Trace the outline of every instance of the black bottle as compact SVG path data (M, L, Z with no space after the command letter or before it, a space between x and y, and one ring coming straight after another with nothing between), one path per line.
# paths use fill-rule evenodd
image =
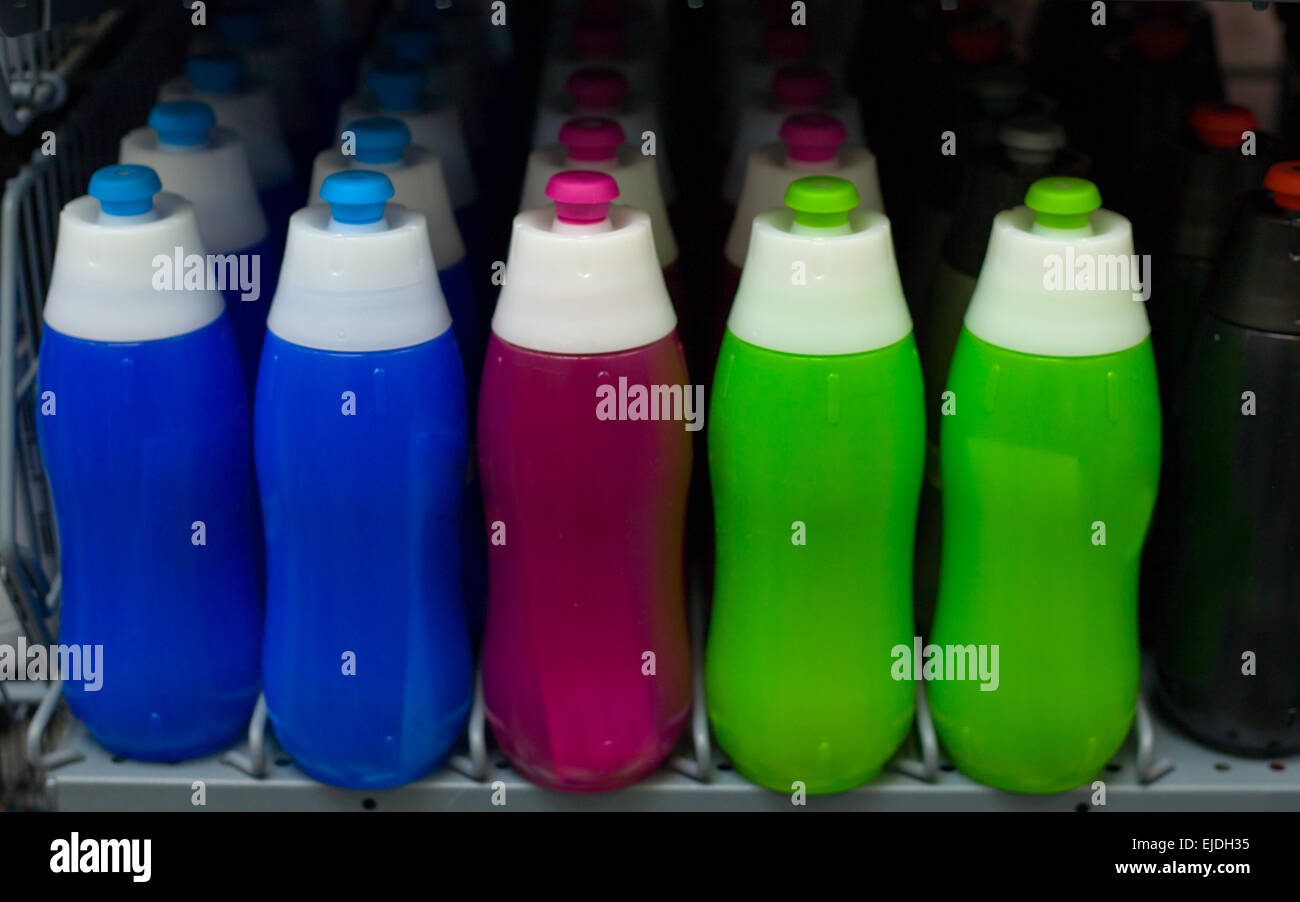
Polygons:
M1181 401L1177 402L1169 463L1174 469L1168 517L1176 538L1164 581L1169 590L1157 646L1159 694L1167 709L1188 732L1208 745L1243 755L1278 756L1300 751L1300 466L1296 459L1300 441L1300 161L1271 166L1264 183L1268 191L1255 193L1241 208L1207 284L1203 310L1193 334Z

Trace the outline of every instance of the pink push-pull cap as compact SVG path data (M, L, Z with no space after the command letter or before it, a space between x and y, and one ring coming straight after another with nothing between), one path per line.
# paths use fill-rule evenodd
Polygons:
M570 77L567 83L567 90L576 107L583 110L602 111L617 109L628 91L628 81L624 74L614 69L602 68L576 70Z
M617 182L607 173L585 170L572 170L558 173L551 177L546 186L545 195L555 202L556 216L559 221L567 224L588 225L601 222L607 218L609 205L619 194Z
M782 107L788 109L805 109L823 106L829 101L833 88L831 77L826 71L818 67L809 65L782 66L775 74L772 83L772 89Z
M807 26L785 25L766 25L762 32L762 43L768 60L776 62L802 60L808 57L810 50L810 40Z
M622 56L625 45L623 29L616 24L596 21L590 21L575 25L571 35L573 48L579 59L604 59Z
M566 148L568 159L586 162L616 160L617 149L626 141L624 131L616 120L599 117L578 117L565 122L558 133L559 142Z
M804 113L788 116L780 126L779 137L786 144L788 158L804 162L821 162L833 159L847 138L846 128L838 118L824 113Z

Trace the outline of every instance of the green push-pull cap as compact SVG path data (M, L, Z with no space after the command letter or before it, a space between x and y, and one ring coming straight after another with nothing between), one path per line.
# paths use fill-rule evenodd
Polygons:
M1086 227L1090 221L1090 214L1101 207L1102 203L1098 187L1092 182L1082 178L1063 176L1041 178L1032 183L1025 196L1025 205L1035 212L1036 223L1046 227L1060 229L1074 229Z
M789 186L784 197L784 204L794 211L794 220L801 225L819 228L842 226L848 222L848 213L859 206L860 198L853 183L845 179L829 176L809 176L794 180Z

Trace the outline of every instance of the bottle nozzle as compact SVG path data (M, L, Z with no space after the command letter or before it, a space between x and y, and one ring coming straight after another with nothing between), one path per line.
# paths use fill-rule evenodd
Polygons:
M803 162L822 162L834 159L840 146L847 140L847 132L842 122L832 115L821 113L804 113L788 116L781 125L779 137L786 145L789 158Z
M1025 196L1025 205L1034 211L1036 224L1046 228L1068 230L1086 228L1091 222L1091 213L1101 207L1101 197L1097 186L1089 180L1066 176L1055 176L1039 179L1031 184Z
M402 159L403 153L412 140L410 131L406 124L400 120L390 117L377 116L357 120L349 124L346 129L354 135L354 157L357 162L371 164L393 163Z
M197 147L205 145L216 122L215 114L208 104L195 100L174 100L156 104L150 113L146 124L157 132L159 144L175 147Z
M593 111L610 111L618 108L627 92L628 84L626 76L617 70L605 68L582 69L572 74L567 83L567 91L577 109Z
M1292 160L1273 164L1266 173L1264 187L1271 192L1273 201L1280 208L1291 211L1300 211L1300 161Z
M566 121L559 131L559 142L565 147L568 158L575 161L584 162L610 161L616 159L618 148L625 142L625 133L616 120L598 117L580 117Z
M333 221L349 225L365 225L380 222L384 215L385 202L394 196L395 191L389 178L381 172L370 170L350 170L332 174L325 178L320 189L320 197L330 205Z
M91 176L88 191L89 195L99 200L102 213L114 216L134 216L149 212L153 206L153 197L162 190L161 181L155 170L148 166L132 164L119 164L101 168Z
M191 56L185 64L185 73L196 91L212 94L231 94L237 91L244 75L244 64L241 58L233 53L215 52Z
M604 221L608 216L609 205L619 194L617 182L607 173L585 170L574 170L558 173L549 179L544 194L555 202L556 216L559 222L575 225L591 225Z
M1223 103L1206 103L1197 106L1190 116L1190 122L1202 144L1212 148L1223 148L1239 146L1243 140L1242 136L1244 131L1253 131L1257 125L1256 117L1248 107Z
M859 207L860 199L854 184L846 179L829 176L810 176L794 180L787 189L783 202L794 211L795 223L812 228L832 228L847 225L850 211Z

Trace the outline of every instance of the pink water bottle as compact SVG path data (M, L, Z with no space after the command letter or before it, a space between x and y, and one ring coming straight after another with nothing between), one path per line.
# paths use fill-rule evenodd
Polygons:
M489 541L489 600L482 664L488 720L498 743L520 772L544 787L576 791L608 790L631 784L653 771L673 747L690 711L689 656L684 600L683 537L693 433L704 425L703 392L690 386L675 319L654 249L648 215L636 209L609 205L619 189L609 174L581 170L555 174L545 191L555 206L521 212L514 221L508 264L488 347L479 408L479 454Z

